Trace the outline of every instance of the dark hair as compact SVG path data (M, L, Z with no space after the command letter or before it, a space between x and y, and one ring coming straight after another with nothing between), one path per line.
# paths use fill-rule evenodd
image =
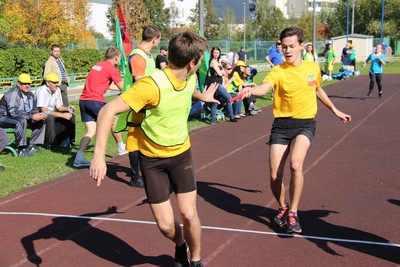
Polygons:
M106 60L111 59L117 56L120 56L121 55L121 51L117 48L112 46L113 47L109 47L106 51L105 54Z
M142 40L145 41L150 41L155 38L159 38L161 37L161 33L159 29L155 26L151 25L150 26L146 26L143 30L142 35Z
M205 51L209 49L209 47L205 39L194 33L189 31L185 31L177 34L170 39L168 47L169 51L168 56L168 60L170 64L178 68L182 68L186 66L190 61L194 60L196 65L202 57Z
M298 42L301 44L304 42L304 32L300 28L294 27L287 27L289 28L285 28L280 34L280 40L283 40L284 38L293 36L297 35Z
M60 46L56 44L55 44L51 46L51 51L55 48L60 48Z
M221 51L219 47L217 46L213 46L215 47L212 47L210 54L210 62L213 58L213 53L216 49L217 50L220 52L218 57L217 60L218 62L221 56Z

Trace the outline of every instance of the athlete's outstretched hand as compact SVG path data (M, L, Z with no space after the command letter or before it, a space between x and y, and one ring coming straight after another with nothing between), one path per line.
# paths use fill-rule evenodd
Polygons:
M203 92L202 93L198 90L194 90L193 94L192 96L197 99L204 102L208 102L215 103L219 104L220 102L218 100L214 99L214 95L219 85L218 83L213 83L208 86L205 87Z
M93 179L97 181L97 186L100 186L102 181L104 178L106 174L107 168L105 160L102 158L94 157L92 161L91 160L90 171L90 175L92 178Z

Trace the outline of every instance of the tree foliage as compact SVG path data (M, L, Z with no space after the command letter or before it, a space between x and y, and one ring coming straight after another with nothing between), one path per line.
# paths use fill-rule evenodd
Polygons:
M213 0L204 0L204 37L207 39L219 39L219 22L216 16ZM197 1L195 8L191 10L191 16L189 16L189 19L192 23L194 27L197 32L199 31L198 25L199 19L199 4Z
M143 28L149 25L153 25L159 28L163 37L170 36L169 21L170 20L169 9L164 9L164 0L113 0L112 4L107 12L108 24L109 31L115 33L115 18L117 14L117 3L119 2L124 15L130 38L136 40L140 40Z
M220 24L219 31L219 38L222 39L233 39L234 34L236 25L236 16L234 12L231 8L227 7L225 7L223 11L223 15L222 20Z
M63 47L69 42L77 43L79 39L91 37L91 35L88 29L88 20L90 13L89 4L89 0L10 0L6 0L0 19L0 29L5 37L7 37L10 43L14 44L18 43L24 45L43 48L56 43Z
M282 12L279 8L270 5L269 0L258 0L257 3L256 15L253 23L255 26L256 35L261 39L268 40L274 40L278 38L281 31L287 26L286 21L287 21L284 16Z
M372 35L376 37L380 37L382 12L382 0L357 0L355 6L354 12L355 16L354 21L354 33L365 34ZM352 16L353 12L352 8L352 4L350 4L349 11L350 17L348 18L349 24L347 29L347 0L341 0L331 9L323 9L321 13L321 20L327 24L330 28L333 36L345 35L347 32L351 33ZM400 37L400 16L398 15L400 12L400 0L392 0L390 1L385 1L384 32L384 36Z

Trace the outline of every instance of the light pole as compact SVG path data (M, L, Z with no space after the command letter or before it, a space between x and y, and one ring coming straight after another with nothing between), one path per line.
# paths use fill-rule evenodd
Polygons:
M199 0L199 36L204 37L204 0Z
M243 18L244 32L243 30L244 34L243 43L244 51L246 51L246 3L244 2L243 4L243 8L244 12Z
M351 34L354 34L354 28L355 12L355 0L353 0L352 11L352 27Z
M385 8L384 7L385 2L386 1L382 0L382 10L381 25L381 32L380 43L384 42L383 41L384 35L384 12Z

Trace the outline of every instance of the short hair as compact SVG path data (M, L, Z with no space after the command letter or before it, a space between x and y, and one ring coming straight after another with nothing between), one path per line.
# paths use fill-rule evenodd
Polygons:
M111 59L117 56L120 56L121 55L121 51L117 48L112 46L110 47L106 50L105 55L106 60Z
M161 37L161 33L159 29L155 26L153 25L149 25L151 26L147 26L143 29L142 36L142 40L145 41L150 41L155 38L159 38Z
M178 68L183 68L193 60L197 64L202 57L205 51L209 50L209 47L205 39L194 33L189 31L184 31L173 36L169 42L168 49L169 47L168 59L169 63L174 66Z
M282 40L287 37L295 36L296 34L299 43L302 44L304 41L304 33L302 29L295 27L287 27L289 28L285 28L280 34L280 40Z
M51 46L51 51L55 48L60 48L60 46L56 44L55 44Z

